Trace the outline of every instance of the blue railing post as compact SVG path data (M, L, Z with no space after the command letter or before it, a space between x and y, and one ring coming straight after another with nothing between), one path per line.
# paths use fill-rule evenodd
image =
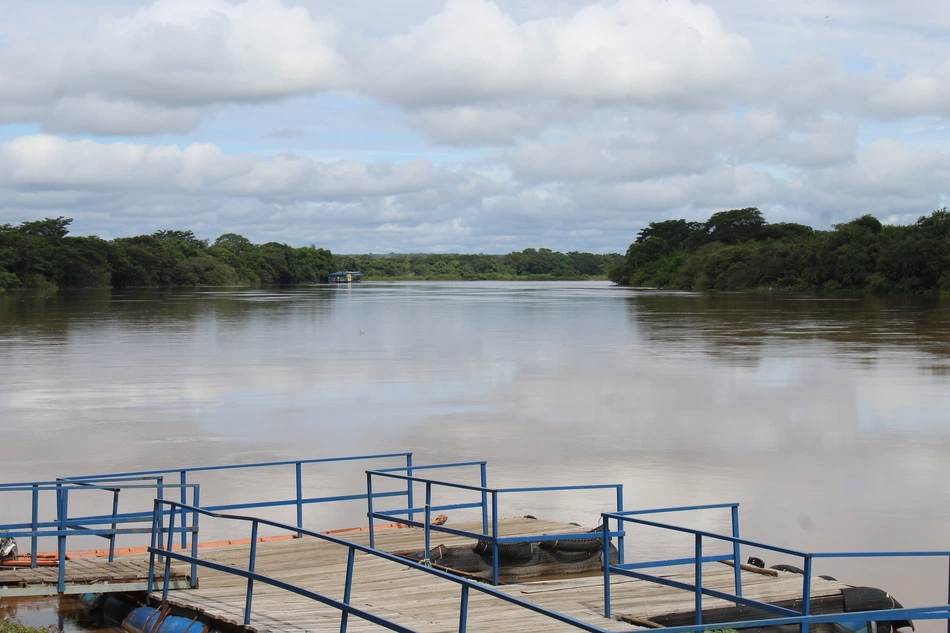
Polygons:
M483 533L487 535L488 531L488 512L487 493L483 490L481 493L482 513ZM487 465L483 462L480 466L480 486L483 488L487 488Z
M58 574L57 591L61 594L65 592L66 543L66 534L68 522L68 489L64 489L59 483L57 486L60 502L58 510L59 518L59 529L61 533L58 537L58 555L59 567Z
M198 567L197 563L199 542L198 534L199 518L200 515L197 509L192 511L192 525L194 532L192 539L192 557L196 560L192 562L191 571L191 588L198 588ZM199 487L196 485L193 490L193 508L199 508Z
M424 529L425 541L425 564L430 567L429 554L431 546L430 542L431 534L431 490L432 492L431 482L426 482L425 494L426 496L424 510L424 521L425 525Z
M737 541L733 541L733 552L735 595L742 598L741 562L740 543ZM738 504L731 506L732 534L733 538L736 539L740 538L739 529ZM737 602L735 606L740 606Z
M950 557L948 557L948 605L950 605ZM950 618L948 618L946 623L947 629L947 633L950 633Z
M179 474L180 492L180 499L182 506L187 505L186 474L187 470L181 470ZM181 546L184 551L187 547L187 522L185 508L180 508L181 515L182 531Z
M115 543L116 537L115 531L117 527L116 518L118 513L119 493L120 489L116 488L114 491L112 514L113 521L111 526L113 533L109 535L110 544L109 551L109 562L114 562Z
M807 554L804 559L803 582L802 615L806 617L810 615L810 599L811 589L812 567L813 560L811 554ZM808 633L809 627L807 622L801 622L801 633Z
M461 589L460 611L459 622L459 633L466 633L467 629L467 616L469 596L469 586L466 584L462 584Z
M602 554L603 558L604 588L604 599L605 611L604 618L611 618L610 591L610 582L609 521L608 517L604 514L602 518L603 550ZM618 517L617 522L619 531L622 527L622 520Z
M369 524L370 547L375 549L374 519L373 504L372 481L372 472L367 471L366 475L367 479L367 499L368 513L367 513Z
M302 467L301 462L295 462L296 493L297 527L299 528L303 528L303 504L302 481ZM298 530L297 535L298 538L302 538L303 534Z
M152 530L151 535L150 546L153 550L156 546L157 540L157 533L159 529L160 511L159 502L156 498L153 505ZM149 551L149 562L147 584L147 594L151 594L153 590L155 559L155 552Z
M492 536L493 558L493 572L492 580L494 586L498 586L499 582L499 574L498 531L498 490L491 490L492 502Z
M413 497L413 482L411 478L413 476L412 461L412 454L408 453L406 457L406 466L407 475L410 479L407 480L407 502L409 510L408 518L411 522L414 518L414 514L413 510L414 506Z
M622 565L625 561L625 552L624 531L622 522L618 517L617 522L617 531L620 533L618 537L618 563ZM616 489L617 503L617 510L618 514L623 512L623 487L621 483ZM608 521L605 517L603 521L607 522Z
M31 554L31 568L35 569L37 565L38 531L38 517L39 489L38 484L32 485L32 517Z
M172 557L165 555L165 565L163 583L162 598L163 604L167 599L169 588ZM169 514L169 532L168 543L166 551L170 553L173 549L175 522L175 509L173 506Z
M702 625L702 598L703 594L702 577L702 534L695 534L695 599L696 625Z
M348 550L347 567L343 603L349 605L350 603L355 557L355 548L351 546ZM341 620L340 633L346 633L348 620L348 612L344 610L341 616Z
M164 540L164 506L160 505L159 507L162 514L162 519L160 523L161 528L158 537L158 549L165 549ZM156 479L156 497L159 501L163 501L163 476L158 476ZM169 539L173 538L173 535L169 534ZM159 561L162 562L163 557L159 557Z
M255 572L256 554L256 549L258 537L258 532L259 522L255 519L252 523L249 563L248 571ZM246 600L244 618L244 625L246 626L250 624L251 613L254 581L252 577L248 577L247 584Z

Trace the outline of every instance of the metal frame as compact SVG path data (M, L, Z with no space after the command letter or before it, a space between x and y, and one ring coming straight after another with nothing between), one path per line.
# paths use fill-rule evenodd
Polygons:
M260 518L218 513L172 501L156 499L153 515L153 545L148 548L150 559L148 592L152 592L156 557L164 557L164 584L161 596L164 602L168 597L171 560L175 560L246 578L247 584L243 622L248 626L251 620L254 584L258 582L276 587L338 609L341 613L340 633L345 633L350 614L388 629L404 633L415 633L413 630L349 604L354 576L355 555L357 551L432 575L460 586L459 633L466 633L468 612L469 595L472 590L486 594L590 633L609 633L607 630L510 595L482 584L385 552L325 534L303 529L303 534L348 548L347 565L343 601L338 600L256 572L256 537L260 524L293 532L297 531L298 527ZM247 571L211 561L198 559L196 545L191 556L168 548L157 547L155 543L158 534L174 529L175 515L194 513L217 518L251 523L251 545ZM169 526L165 527L162 520L164 516L169 516ZM168 506L170 511L161 510L162 506Z
M186 495L188 489L192 490L193 503L198 504L199 492L197 484L165 484L160 477L120 477L93 481L59 481L19 484L0 484L0 492L31 492L31 521L27 523L15 523L0 525L0 535L12 537L29 537L31 541L31 568L37 568L38 539L53 537L57 538L57 560L58 568L57 593L65 593L66 549L68 536L97 536L109 540L109 562L114 560L116 536L122 534L152 534L152 527L124 528L118 525L129 523L145 523L150 521L149 513L118 513L121 490L147 489L156 491L156 496L161 498L164 487L182 488L182 496ZM106 515L69 517L69 501L70 491L100 491L113 492L112 514ZM56 519L52 521L39 521L40 496L41 492L54 492L56 502ZM176 529L178 533L197 532L197 524L191 527L183 526ZM155 483L134 483L151 479ZM173 539L173 533L169 533L169 544ZM105 524L110 527L91 527Z
M950 551L870 552L805 552L740 538L739 534L738 503L728 503L609 513L603 513L604 526L611 517L621 523L630 523L694 536L694 556L687 558L612 564L607 564L604 569L604 607L605 617L611 618L611 574L618 574L692 592L695 596L696 624L664 628L665 633L684 633L704 630L792 624L800 624L802 633L808 633L809 624L824 622L858 622L912 619L947 619L947 632L950 633ZM819 615L810 614L813 560L823 558L875 558L880 557L948 557L948 605ZM803 558L803 588L801 612L742 597L740 549L742 545ZM717 509L726 508L731 509L732 535L725 535L633 517L641 515ZM702 604L704 595L763 610L780 616L771 619L704 624L702 620ZM711 589L703 586L702 566L707 562L731 561L735 569L735 594ZM691 564L694 569L694 584L685 583L633 570ZM705 556L703 550L703 539L732 543L733 554Z
M470 485L399 474L392 472L400 469L366 471L370 546L375 547L374 519L379 519L425 529L425 552L431 551L431 532L434 531L491 542L492 548L492 582L496 587L499 583L498 558L498 547L503 544L562 540L580 540L592 537L588 534L534 535L515 537L500 537L498 529L499 511L499 494L611 489L615 489L617 513L623 513L622 484L606 484L561 486L505 488L497 489L487 487L485 462L466 462L462 463L433 465L414 468L445 468L475 465L480 465L481 485ZM386 494L373 493L373 476L407 481L410 488L414 483L425 484L425 505L421 508L405 508L384 512L374 511L373 500ZM435 511L462 508L482 508L482 533L472 532L431 524L431 513ZM451 489L478 492L482 495L480 503L472 503L432 506L432 486ZM617 537L619 562L624 562L624 532L619 521L615 531L610 531L605 518L605 550L609 550L609 537ZM411 517L416 511L424 514L423 522L414 521ZM402 518L402 515L409 515L409 519Z

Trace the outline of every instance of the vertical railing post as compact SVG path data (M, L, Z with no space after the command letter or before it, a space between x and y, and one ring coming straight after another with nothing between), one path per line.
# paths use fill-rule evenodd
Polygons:
M186 485L187 475L185 470L181 470L179 474L180 476L179 482L180 486L180 499L182 506L187 505L187 494ZM181 515L182 534L181 541L181 545L183 552L187 547L187 522L185 509L183 507L180 509Z
M950 557L948 557L948 605L950 605ZM950 618L948 618L946 622L947 629L947 633L950 633Z
M196 485L193 490L193 497L192 505L196 509L192 511L192 528L194 531L191 541L192 545L192 557L194 560L191 566L191 588L198 588L198 567L197 563L199 542L198 534L199 520L200 513L196 510L199 506L199 487Z
M164 572L162 596L162 603L166 602L169 590L172 558L166 554L164 563L165 565ZM169 553L173 550L174 544L175 514L175 508L171 507L169 514L169 536L168 536L166 552Z
M110 542L109 553L109 562L114 562L115 545L117 524L116 519L118 512L119 495L120 489L116 488L114 490L112 514L113 521L111 525L112 532L109 537Z
M695 536L695 598L696 624L701 626L702 622L702 597L703 593L702 580L702 535L697 533Z
M620 534L618 536L618 563L622 565L625 561L625 554L624 527L622 522L618 517L617 522L617 530ZM622 484L619 484L616 489L617 503L617 513L620 514L623 512L623 488ZM605 517L605 523L607 520Z
M31 555L31 568L35 569L37 566L38 528L38 516L39 494L39 488L37 483L32 486L32 516Z
M372 481L372 475L370 471L366 471L367 483L367 501L368 511L367 513L369 524L370 547L375 549L374 519L373 504Z
M604 618L611 618L610 591L610 563L609 540L609 520L606 514L602 514L602 521L603 549L602 551L604 582L604 607L605 609ZM622 530L622 520L617 518L618 530Z
M60 535L58 537L58 557L59 567L58 574L57 591L61 594L65 592L66 543L66 535L68 523L68 488L63 488L58 483L60 502L58 510Z
M429 555L431 544L431 499L432 483L427 481L425 489L424 524L425 548L425 557L426 565L430 566Z
M483 534L488 534L488 512L487 493L484 489L481 493L482 513ZM483 489L487 487L487 465L484 463L480 463L480 485Z
M406 470L408 479L407 482L407 502L409 510L409 514L408 517L411 522L414 518L414 514L413 510L414 506L413 493L413 483L412 479L413 473L412 453L408 453L406 459Z
M806 554L804 559L803 582L802 615L806 617L810 615L810 603L812 568L812 558L811 554ZM806 622L801 622L801 633L808 633L810 625Z
M253 520L252 525L249 562L248 571L254 573L255 569L256 555L256 549L258 537L258 530L259 524L257 520ZM247 584L246 600L244 616L244 625L248 626L250 623L252 604L254 582L252 577L248 577Z
M295 464L296 494L297 528L298 527L297 537L302 538L303 534L301 530L303 525L303 505L302 482L302 464L298 460Z
M469 586L463 583L461 589L460 611L459 620L459 633L466 633L467 629L467 616L469 596Z
M493 560L492 581L494 586L499 586L499 570L498 537L499 533L498 520L498 490L491 490L492 502L492 546Z
M733 555L735 595L742 598L741 560L740 545L738 541L733 541ZM740 535L739 530L738 504L731 506L732 534L733 539L738 539ZM737 608L740 605L736 603Z
M160 504L159 508L162 515L162 519L160 523L161 528L158 537L158 549L165 549L164 532L164 505ZM156 479L156 497L159 501L163 501L163 476L158 476ZM160 563L164 557L160 557L159 559ZM168 538L173 538L171 534Z
M156 548L157 538L157 533L159 529L160 514L159 501L156 499L153 504L152 530L151 534L150 547L152 549ZM147 584L147 594L150 595L153 590L155 561L155 552L149 551L149 560Z
M355 548L351 546L348 549L348 553L346 574L343 603L349 605L350 601L354 568L355 554ZM341 620L340 633L346 633L348 620L348 612L344 610L341 616Z

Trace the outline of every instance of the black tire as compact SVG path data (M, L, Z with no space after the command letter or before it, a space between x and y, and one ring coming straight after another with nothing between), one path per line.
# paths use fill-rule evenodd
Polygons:
M533 549L532 544L528 542L522 543L506 543L498 545L498 555L500 559L505 558L518 560L531 558L533 554ZM493 550L491 542L479 540L472 550L477 554L491 558Z

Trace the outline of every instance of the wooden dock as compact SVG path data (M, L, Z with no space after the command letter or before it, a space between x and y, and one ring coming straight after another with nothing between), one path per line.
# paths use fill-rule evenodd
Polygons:
M459 631L460 585L366 553L357 553L350 604L422 633ZM694 594L642 581L617 577L612 584L612 609L617 619L603 618L603 580L600 576L500 586L506 593L612 632L639 629L618 619L622 614L644 619L668 613L692 611ZM313 538L258 543L256 572L342 601L348 548ZM340 630L340 611L263 583L255 583L250 631L292 633ZM200 588L170 591L168 602L181 609L236 626L242 626L247 583L242 577L205 569L199 571ZM470 592L467 631L523 633L578 631L573 627L503 600L474 591ZM783 572L773 576L743 571L743 593L746 597L771 602L802 597L802 575ZM376 531L376 548L393 552L425 549L422 530L406 528ZM578 526L523 518L500 521L500 536L578 532ZM230 566L247 569L250 545L201 550L201 558ZM731 592L735 573L730 566L711 564L704 571L704 586ZM814 577L811 590L814 597L833 595L846 585ZM460 537L432 534L432 546L473 543ZM378 626L350 616L348 631L381 631ZM365 545L369 541L367 532L336 535ZM704 609L732 605L719 599L705 598ZM691 573L669 574L691 583ZM479 524L451 526L477 531Z
M117 556L114 562L109 562L107 557L86 557L67 561L65 577L65 594L76 594L104 592L145 591L147 587L148 559L146 555ZM28 564L24 567L0 567L0 598L20 596L49 596L58 595L59 566L43 566L32 569ZM169 586L177 589L189 587L190 579L190 566L176 563L172 568Z

